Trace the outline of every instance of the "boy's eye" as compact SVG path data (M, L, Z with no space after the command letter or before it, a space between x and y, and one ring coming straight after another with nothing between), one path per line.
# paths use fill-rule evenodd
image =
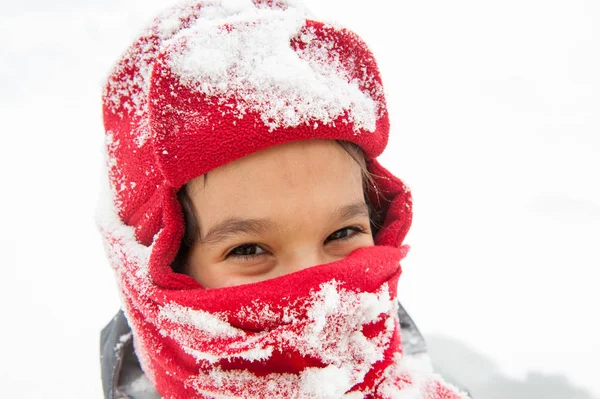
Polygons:
M358 233L363 233L364 231L359 227L346 227L336 231L330 235L329 235L325 241L325 243L327 243L331 241L348 239L353 237L354 236Z
M256 244L244 244L234 248L234 249L229 252L227 256L250 257L261 255L267 252Z

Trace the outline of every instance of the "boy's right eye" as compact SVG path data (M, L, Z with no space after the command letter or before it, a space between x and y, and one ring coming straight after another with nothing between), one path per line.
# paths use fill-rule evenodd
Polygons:
M256 244L243 244L232 249L227 255L227 257L232 256L244 258L249 258L268 253L262 248Z

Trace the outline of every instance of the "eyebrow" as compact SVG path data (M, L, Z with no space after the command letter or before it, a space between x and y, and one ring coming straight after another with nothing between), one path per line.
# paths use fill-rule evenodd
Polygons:
M204 237L199 240L204 244L215 244L232 235L249 234L261 235L272 229L277 229L278 225L274 222L266 219L250 219L230 218L213 226Z
M364 216L369 218L369 208L365 202L357 202L357 203L346 205L341 207L337 209L334 215L336 215L339 220L344 220L351 219L355 217L360 217Z
M210 228L206 236L200 239L201 243L206 244L213 245L231 236L246 234L253 235L262 235L271 230L276 230L280 228L278 224L268 219L253 219L229 218L221 222ZM346 220L358 217L369 217L369 209L364 201L339 207L333 213L333 218L337 220Z

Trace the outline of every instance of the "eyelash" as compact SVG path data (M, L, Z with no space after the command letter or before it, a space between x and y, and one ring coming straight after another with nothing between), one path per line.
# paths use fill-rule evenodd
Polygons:
M268 253L269 252L257 244L249 243L247 244L243 244L235 247L230 251L226 254L225 258L233 257L242 261L251 260ZM347 230L351 230L355 233L344 237L333 240L325 240L325 244L335 241L339 242L349 240L355 238L361 234L365 234L368 232L360 226L348 226L341 229L337 230L328 236L328 238L334 234L341 231ZM233 253L236 249L246 247L253 247L255 246L260 248L264 253L257 254L243 255L237 255Z
M325 244L326 244L333 241L344 241L349 240L355 238L360 234L364 234L366 232L365 231L362 227L358 226L348 226L341 229L337 230L328 236L329 237L325 240ZM353 234L347 236L332 240L328 240L329 238L330 237L336 233L341 231L345 231L346 230L350 230L354 232Z

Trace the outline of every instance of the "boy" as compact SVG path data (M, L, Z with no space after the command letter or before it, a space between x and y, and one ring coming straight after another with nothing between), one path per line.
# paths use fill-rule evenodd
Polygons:
M466 398L430 371L420 335L395 298L400 264L408 249L401 245L412 218L410 193L403 183L378 164L376 159L387 143L389 122L381 80L374 59L365 44L353 32L309 19L304 8L292 1L224 0L185 3L166 12L131 46L109 77L104 98L110 190L99 224L122 295L123 310L103 332L103 379L106 397L247 398Z

